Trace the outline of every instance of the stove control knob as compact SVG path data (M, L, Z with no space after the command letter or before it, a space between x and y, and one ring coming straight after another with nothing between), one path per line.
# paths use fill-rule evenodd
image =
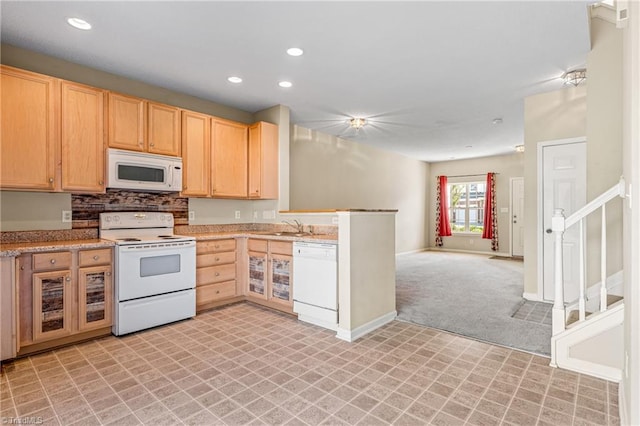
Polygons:
M120 217L116 215L117 216L113 216L115 217L113 218L115 222L119 222L120 218Z
M111 222L112 218L111 220L111 216L105 216L105 221L107 222Z

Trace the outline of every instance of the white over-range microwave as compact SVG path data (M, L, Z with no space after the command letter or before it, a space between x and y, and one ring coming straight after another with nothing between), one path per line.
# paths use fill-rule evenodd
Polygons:
M108 149L107 176L107 187L111 188L157 192L178 192L182 190L182 158L122 150Z

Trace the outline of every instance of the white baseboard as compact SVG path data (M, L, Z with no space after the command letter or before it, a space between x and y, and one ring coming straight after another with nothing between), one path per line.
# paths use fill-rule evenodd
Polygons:
M430 247L427 251L435 251L450 252L461 253L472 254L485 255L502 257L506 257L510 258L512 256L508 253L498 252L488 251L490 252L484 251L477 251L457 249L444 248L434 247Z
M396 256L400 256L405 255L418 253L431 250L428 248L421 248L423 249L418 249L409 251L396 253Z
M539 296L537 293L534 293L524 292L522 296L525 299L529 301L539 302L543 302L543 301Z
M352 342L374 330L394 320L397 316L397 311L394 310L375 319L371 321L352 330L348 330L338 327L336 337L340 339L348 342Z

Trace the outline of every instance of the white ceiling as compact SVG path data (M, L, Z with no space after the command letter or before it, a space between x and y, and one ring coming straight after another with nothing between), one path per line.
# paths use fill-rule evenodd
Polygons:
M408 2L311 2L281 2L89 1L1 1L1 40L7 43L251 112L278 104L290 106L292 123L402 153L428 162L511 153L515 145L523 143L523 99L528 95L562 88L561 76L566 70L585 65L589 46L588 1ZM80 31L66 24L67 17L79 17L93 24L92 31ZM356 134L345 122L350 115L367 118L369 123ZM302 57L289 57L284 51L293 46L305 49ZM243 77L243 83L235 86L226 80L231 74ZM276 85L280 79L292 81L293 87L285 90ZM493 118L503 118L501 126L492 124Z

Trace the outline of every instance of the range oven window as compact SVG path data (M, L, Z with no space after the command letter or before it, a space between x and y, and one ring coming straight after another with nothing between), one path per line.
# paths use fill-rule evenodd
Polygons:
M136 181L160 183L165 183L165 168L157 168L134 165L130 165L118 164L118 179L128 181Z
M179 273L181 269L180 262L180 254L175 254L173 255L167 255L146 257L140 258L140 277L145 277L169 274L175 273Z

